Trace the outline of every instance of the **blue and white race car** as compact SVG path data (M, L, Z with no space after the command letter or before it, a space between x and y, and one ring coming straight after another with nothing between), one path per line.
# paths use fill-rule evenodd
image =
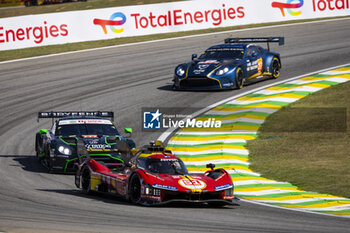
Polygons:
M203 89L240 89L245 85L266 78L278 78L280 74L281 64L280 54L275 52L270 52L269 43L277 42L280 46L284 44L284 37L266 37L262 38L229 38L225 40L225 44L221 44L210 47L197 58L197 54L193 54L190 62L178 65L175 69L173 90L183 90L190 89L194 90ZM252 43L267 43L267 49Z

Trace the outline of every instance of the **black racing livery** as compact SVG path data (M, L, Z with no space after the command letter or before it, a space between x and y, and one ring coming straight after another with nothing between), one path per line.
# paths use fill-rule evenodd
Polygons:
M77 142L82 140L91 157L98 161L111 162L123 162L123 159L118 149L116 141L125 141L131 149L136 147L134 141L128 138L131 136L132 128L125 128L124 131L128 135L124 138L113 123L114 119L114 112L100 111L93 112L38 112L38 121L42 118L52 118L52 125L51 129L42 129L36 134L35 145L36 155L40 162L47 168L50 173L55 172L74 172L76 169L75 164L78 160L77 153Z

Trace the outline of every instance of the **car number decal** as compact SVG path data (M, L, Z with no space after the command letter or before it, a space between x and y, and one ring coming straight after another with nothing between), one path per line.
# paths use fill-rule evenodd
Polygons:
M200 180L196 179L182 179L178 182L182 187L187 188L192 190L195 189L203 189L207 186L206 183Z

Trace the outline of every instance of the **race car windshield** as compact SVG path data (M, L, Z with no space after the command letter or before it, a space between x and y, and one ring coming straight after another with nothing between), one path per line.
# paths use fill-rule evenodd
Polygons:
M204 52L199 58L199 59L208 60L216 60L231 59L235 60L239 59L240 60L243 58L244 50L243 48L218 48L214 49L209 49Z
M145 158L143 162L144 162L144 167L147 171L155 173L167 174L172 175L183 175L188 174L188 172L184 164L181 160L177 159L163 159ZM140 163L140 161L139 160L139 164L143 167Z
M57 128L56 132L56 136L73 136L71 135L77 136L87 135L108 136L113 136L120 135L118 131L113 125L107 124L71 124L69 125L59 125Z

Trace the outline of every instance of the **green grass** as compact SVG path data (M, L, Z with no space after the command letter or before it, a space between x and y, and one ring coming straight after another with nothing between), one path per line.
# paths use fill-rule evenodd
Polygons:
M258 138L248 143L250 154L251 168L255 171L261 173L263 177L283 181L287 181L306 191L313 191L342 196L350 198L350 130L348 126L350 125L350 83L340 84L310 95L301 100L286 107L276 113L271 115L263 125Z

